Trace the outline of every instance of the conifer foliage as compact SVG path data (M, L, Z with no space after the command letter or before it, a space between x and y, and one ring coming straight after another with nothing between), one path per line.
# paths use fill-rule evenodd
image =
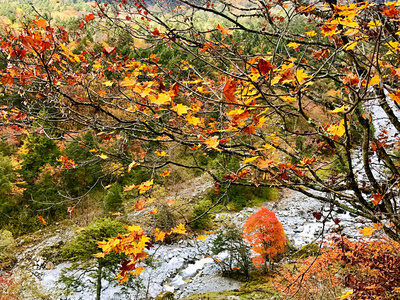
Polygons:
M282 225L273 212L264 207L262 207L258 212L248 218L243 226L244 230L244 238L252 245L251 250L253 251L252 260L254 265L259 268L264 264L265 266L268 261L270 264L275 256L284 252L286 248L286 241L284 231Z

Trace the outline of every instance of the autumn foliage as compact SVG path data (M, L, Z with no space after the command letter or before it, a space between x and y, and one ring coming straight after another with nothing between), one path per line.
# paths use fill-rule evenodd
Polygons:
M337 236L331 239L327 248L322 249L322 254L316 258L310 257L302 262L305 263L294 273L286 272L285 277L286 282L284 285L276 284L277 288L283 291L286 296L291 299L295 294L297 299L327 297L346 299L398 299L400 296L400 247L397 242L381 236L377 239L375 235L372 239L365 237L355 241L351 241L344 237ZM346 294L342 291L346 289Z
M252 258L253 264L259 269L264 263L264 265L268 262L272 262L275 256L285 252L287 243L286 242L284 231L282 225L276 217L275 213L263 207L256 213L248 218L243 226L244 230L244 238L252 245L251 249L253 253Z

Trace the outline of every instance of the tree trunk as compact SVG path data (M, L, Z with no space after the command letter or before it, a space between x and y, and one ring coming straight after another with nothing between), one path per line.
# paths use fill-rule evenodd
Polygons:
M102 285L101 287L102 271L102 265L99 261L98 265L97 276L96 293L96 300L100 300L101 298L101 293Z

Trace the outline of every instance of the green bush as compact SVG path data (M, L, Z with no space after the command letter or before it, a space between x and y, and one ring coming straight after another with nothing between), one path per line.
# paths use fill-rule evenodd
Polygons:
M113 211L111 212L119 211L123 211L123 199L121 194L122 192L122 188L121 186L117 184L113 184L113 185L105 196L104 199L104 209L106 212Z
M204 213L212 206L212 202L210 200L206 199L205 200L201 200L195 205L194 210L194 215L193 220L194 220L191 224L192 227L198 229L205 229L210 228L211 222L211 216L210 212L205 214L201 218L200 216Z
M225 259L217 262L222 271L224 275L231 276L237 275L239 274L248 277L250 268L252 264L250 257L250 248L244 241L242 237L243 232L242 229L231 228L219 232L216 239L213 242L212 251L214 255L216 255L226 250L229 256Z

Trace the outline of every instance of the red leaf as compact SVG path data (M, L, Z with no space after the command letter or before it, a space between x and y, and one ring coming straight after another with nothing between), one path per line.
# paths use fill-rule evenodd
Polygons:
M258 63L258 68L261 74L263 75L267 74L273 69L273 65L269 62L261 58Z
M81 23L77 26L82 29L83 29L85 25L85 24L82 20Z
M220 186L219 182L215 181L217 182L214 182L215 192L217 195L220 190Z
M318 212L313 212L313 216L318 220L320 220L322 217L322 213Z

